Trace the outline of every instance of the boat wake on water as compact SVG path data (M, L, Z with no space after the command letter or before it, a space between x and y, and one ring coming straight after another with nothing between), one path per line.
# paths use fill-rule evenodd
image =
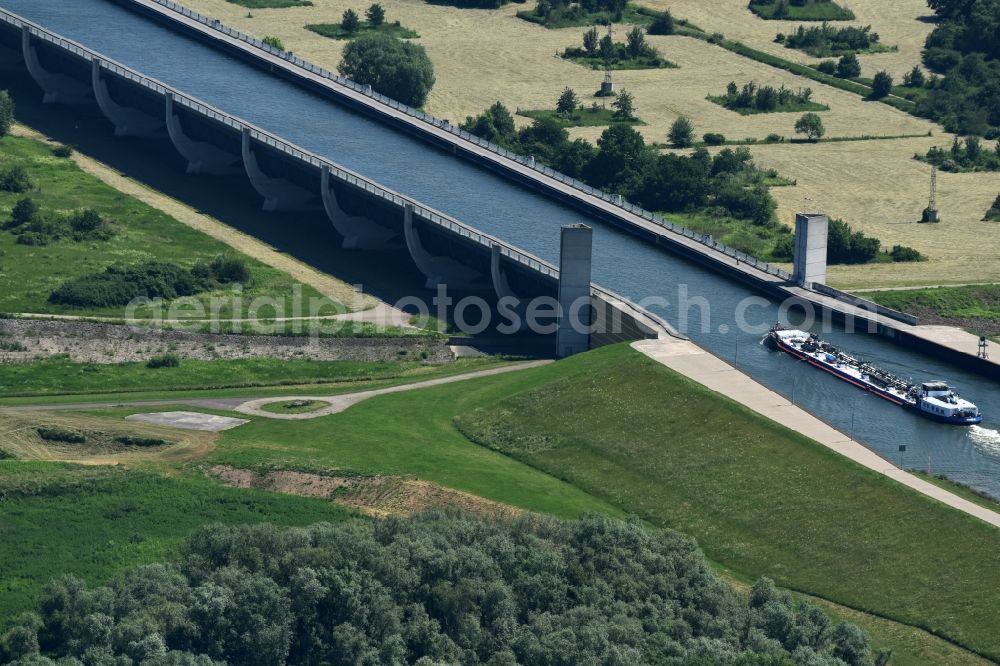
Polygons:
M1000 458L1000 431L983 427L976 425L972 425L968 431L968 435L977 449L984 454Z

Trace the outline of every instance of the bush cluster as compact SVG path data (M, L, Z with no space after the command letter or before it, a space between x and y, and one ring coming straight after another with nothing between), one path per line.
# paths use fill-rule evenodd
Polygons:
M827 260L829 264L862 264L876 261L879 257L881 246L879 239L866 236L863 232L854 230L846 223L838 218L829 220L827 244ZM896 262L922 261L924 257L915 249L904 246L896 245L887 253L890 260ZM775 257L789 261L794 257L794 236L789 236L780 240L774 252Z
M84 435L75 431L57 427L37 427L36 432L43 440L66 443L83 443L87 440Z
M146 367L151 369L170 368L180 367L180 359L178 355L174 353L166 353L164 354L155 356L149 359L146 364Z
M871 26L859 27L850 26L839 28L835 28L825 23L820 26L805 27L800 25L795 33L785 36L783 42L786 47L799 49L818 57L823 57L868 51L880 42L879 34L871 32Z
M0 191L11 193L23 193L31 189L33 185L27 172L22 165L14 165L0 170Z
M0 137L6 136L9 133L14 121L15 106L9 94L6 90L0 90Z
M662 58L656 49L645 41L645 35L640 27L634 27L626 35L627 41L623 43L615 43L609 34L599 38L597 28L591 28L584 34L582 46L567 48L562 55L564 59L599 59L606 66L612 66L622 63L630 63L644 67L655 68L669 65L667 61Z
M579 21L585 19L591 19L594 23L610 21L621 22L627 2L624 0L583 0L579 2L572 0L539 0L534 10L526 13L528 18L546 24L550 24Z
M206 264L199 264L188 270L173 264L161 262L150 262L129 266L110 266L100 273L89 274L69 280L56 289L48 298L51 303L75 307L121 307L138 298L154 298L171 299L192 295L228 283L246 283L251 275L243 259L219 256Z
M117 443L125 446L144 447L155 447L167 445L168 441L158 438L133 436L129 435L117 436L113 439Z
M986 147L978 137L973 136L967 138L963 141L956 137L953 141L951 148L947 150L934 146L924 156L916 155L917 159L934 165L943 171L952 172L981 171L1000 171L1000 141L991 149Z
M113 225L93 209L83 209L67 214L51 211L43 211L32 198L22 198L16 202L12 210L11 218L3 227L16 235L18 244L41 246L63 239L71 239L78 242L95 240L102 241L108 240L114 236Z
M85 659L85 663L183 664L205 666L226 663L265 666L284 664L516 665L559 666L574 664L810 664L829 666L868 666L874 662L867 636L852 624L832 622L821 610L776 589L769 580L758 581L748 596L735 592L714 574L692 540L678 534L596 516L570 522L534 516L514 521L482 520L455 513L427 513L408 519L348 522L285 530L267 525L203 527L188 540L176 565L147 565L129 570L105 586L91 589L80 579L67 575L48 583L41 596L38 615L29 614L3 636L8 656L39 666L56 663L38 654Z
M733 110L751 109L761 112L770 112L784 110L796 110L810 103L812 98L812 89L807 87L794 91L782 85L777 88L771 85L765 85L759 86L753 81L744 84L741 89L733 80L727 85L726 94L717 100L726 108Z

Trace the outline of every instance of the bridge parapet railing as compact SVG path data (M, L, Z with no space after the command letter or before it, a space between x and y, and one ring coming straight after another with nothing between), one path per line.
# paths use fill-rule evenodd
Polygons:
M918 318L914 315L883 306L867 299L833 288L821 283L812 283L812 290L825 295L830 296L838 300L849 303L869 312L873 312L911 325L918 325Z
M293 53L276 48L260 40L183 6L172 0L152 0L158 4L254 46L321 77L329 79L364 95L373 100L437 128L447 131L463 140L481 147L496 155L517 162L585 194L612 204L626 212L652 222L669 231L681 234L709 248L724 251L727 246L700 233L684 234L685 227L665 220L651 212L620 197L589 186L575 178L567 176L531 158L516 154L450 123L373 91L370 86L365 86L306 61ZM741 261L766 273L784 280L791 279L787 272L760 261L747 261L743 253Z

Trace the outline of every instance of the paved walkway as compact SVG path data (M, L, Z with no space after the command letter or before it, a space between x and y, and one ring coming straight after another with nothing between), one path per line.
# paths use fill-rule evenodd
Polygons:
M419 389L482 377L490 376L537 367L550 363L549 359L519 363L507 366L407 384L352 393L329 396L293 396L261 398L244 402L234 408L236 412L275 419L292 420L301 420L315 418L341 412L358 403L376 396ZM272 412L261 409L266 404L285 402L290 400L311 400L329 403L328 406L309 412L284 414Z
M747 375L689 341L667 338L656 340L644 340L633 343L632 347L658 362L768 418L807 436L862 465L925 495L995 526L1000 528L1000 514L958 496L897 467L866 447L790 402L789 400L758 383Z

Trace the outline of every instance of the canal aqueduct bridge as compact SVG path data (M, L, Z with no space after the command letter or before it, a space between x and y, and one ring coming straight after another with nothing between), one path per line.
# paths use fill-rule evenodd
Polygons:
M582 337L558 326L556 349L559 356L614 342L669 334L671 328L657 316L589 281L590 244L582 254L577 242L561 261L575 278L567 290L560 288L560 268L295 145L11 13L0 8L0 65L24 67L42 90L46 103L96 104L114 127L115 136L167 138L188 164L187 171L193 174L245 174L267 211L324 211L346 248L362 250L406 247L414 264L426 276L426 289L443 285L460 292L491 292L493 297L520 300L542 295L568 305L561 296L590 294L590 308L577 318L594 332ZM578 238L581 230L572 230L569 236ZM587 276L581 293L580 275Z
M557 293L558 269L538 258L300 148L250 124L211 107L5 11L0 20L0 64L20 57L51 102L82 103L95 99L121 135L166 132L192 173L244 171L264 200L265 207L275 210L313 208L325 211L347 247L362 249L405 244L430 285L445 282L491 286L496 293ZM822 316L852 323L882 336L984 374L1000 378L1000 364L976 357L974 346L967 349L917 326L916 318L826 286L821 281L800 279L815 252L803 253L797 280L782 270L659 217L614 195L609 195L454 127L449 123L399 103L358 84L168 0L110 0L311 91L327 97L536 190L640 238L735 279L778 300L792 299ZM603 307L629 324L629 335L656 335L670 329L662 319L593 284L596 321L601 322Z

